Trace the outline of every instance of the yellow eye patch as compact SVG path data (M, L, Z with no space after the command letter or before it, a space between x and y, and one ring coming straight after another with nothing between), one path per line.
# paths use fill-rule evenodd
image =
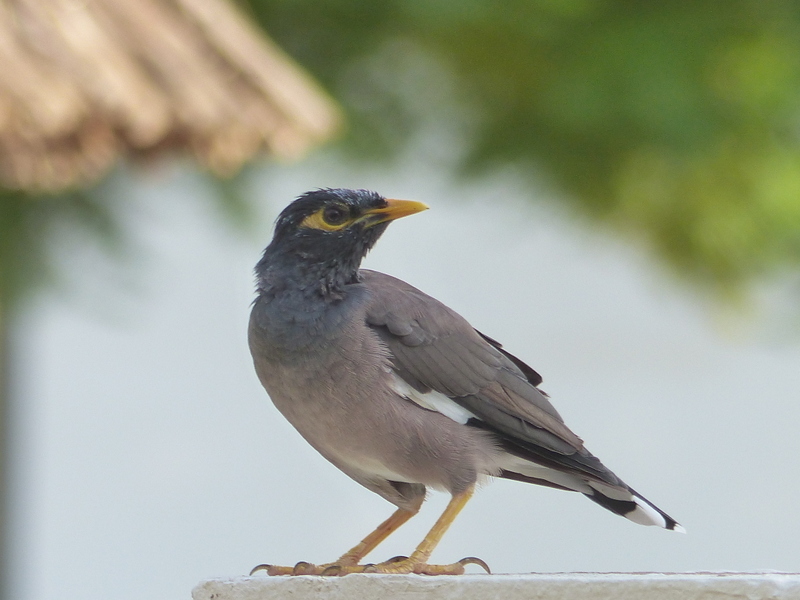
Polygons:
M315 229L326 231L337 231L343 229L352 224L354 220L350 215L349 209L342 206L332 205L334 206L327 206L308 216L301 222L300 226Z

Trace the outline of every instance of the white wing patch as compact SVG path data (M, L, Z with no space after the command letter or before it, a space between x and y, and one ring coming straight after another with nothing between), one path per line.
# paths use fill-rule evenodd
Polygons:
M434 390L424 393L417 391L399 376L393 372L391 385L395 392L422 407L440 413L458 423L462 424L466 424L469 419L476 418L474 414L461 406L444 394Z

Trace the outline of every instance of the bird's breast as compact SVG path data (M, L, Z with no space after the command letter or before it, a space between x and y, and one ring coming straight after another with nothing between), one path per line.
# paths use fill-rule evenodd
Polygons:
M366 326L363 305L357 294L349 294L344 301L334 303L314 301L301 297L258 298L254 304L249 325L249 341L257 373L276 404L295 404L316 399L316 403L333 407L346 397L358 396L371 387L368 383L383 373L388 361L385 350L373 332Z
M301 291L296 293L286 293L271 297L261 296L254 302L249 325L249 336L251 352L275 360L296 360L298 355L321 354L342 343L349 325L358 318L357 314L361 304L357 294L350 294L343 300L334 302L324 300L318 296Z

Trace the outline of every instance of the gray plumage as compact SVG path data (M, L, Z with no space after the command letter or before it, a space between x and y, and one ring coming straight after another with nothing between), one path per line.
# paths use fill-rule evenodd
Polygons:
M376 193L359 190L320 190L303 195L283 212L276 225L275 237L257 266L258 294L251 313L249 340L257 375L278 409L313 447L351 478L401 508L416 512L428 487L459 495L483 476L498 476L579 492L608 509L637 522L673 529L681 527L670 517L630 488L588 451L538 387L540 375L443 304L402 281L377 272L359 269L360 261L395 215L387 217L387 201ZM340 212L327 221L332 205Z

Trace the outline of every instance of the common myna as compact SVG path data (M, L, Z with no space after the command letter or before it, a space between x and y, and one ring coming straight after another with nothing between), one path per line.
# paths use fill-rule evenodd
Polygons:
M354 572L458 574L471 562L488 569L480 559L468 558L446 566L427 564L432 551L484 476L493 476L579 492L601 506L636 523L681 531L679 523L625 484L586 449L538 387L542 380L539 374L448 307L406 283L383 273L359 269L362 260L392 220L426 210L426 204L387 198L368 190L322 189L301 195L277 218L273 239L256 266L257 290L249 326L249 343L258 377L279 411L317 451L352 479L399 507L385 522L337 560L320 566L302 562L292 567L258 565L270 574L344 574ZM441 517L409 557L398 557L379 564L361 565L361 560L391 533L419 511L428 487L449 492L453 496Z

